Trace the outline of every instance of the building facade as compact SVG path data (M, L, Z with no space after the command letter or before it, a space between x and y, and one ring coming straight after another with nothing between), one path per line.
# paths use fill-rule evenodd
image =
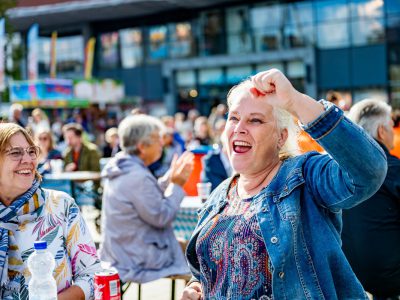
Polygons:
M8 16L15 29L25 35L32 23L39 23L40 32L39 72L41 77L47 77L50 71L50 36L53 31L58 31L57 50L57 73L59 77L81 78L83 73L85 43L92 37L96 38L94 77L119 79L124 82L127 96L140 97L144 106L151 107L165 106L168 112L185 111L196 106L204 115L208 113L211 106L225 101L227 91L245 77L273 66L283 71L297 88L316 98L323 98L328 90L339 90L349 102L355 102L367 97L373 97L388 101L396 108L400 108L400 1L396 0L241 1L178 0L174 1L103 0L82 1L19 1L18 7L8 11Z

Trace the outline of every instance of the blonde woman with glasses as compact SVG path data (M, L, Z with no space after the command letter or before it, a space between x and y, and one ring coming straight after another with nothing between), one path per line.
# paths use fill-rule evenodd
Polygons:
M30 274L27 267L27 259L33 251L33 246L35 241L43 240L47 242L49 251L55 256L56 266L53 275L57 283L58 300L67 299L94 299L94 286L93 281L95 272L101 270L94 243L74 199L65 193L52 190L44 189L40 186L41 177L37 170L37 166L40 149L25 129L16 124L3 122L0 126L0 288L0 299L28 299L28 293L27 289L30 279Z

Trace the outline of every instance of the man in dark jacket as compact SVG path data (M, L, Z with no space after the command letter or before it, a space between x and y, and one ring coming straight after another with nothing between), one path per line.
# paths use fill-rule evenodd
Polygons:
M391 118L391 107L383 101L373 100L364 100L354 105L347 116L360 126L378 142L386 153L388 164L387 175L383 184L374 196L352 209L343 211L343 230L342 235L343 249L355 273L366 290L372 294L377 299L399 299L400 293L400 173L400 160L388 153L393 147L393 122Z

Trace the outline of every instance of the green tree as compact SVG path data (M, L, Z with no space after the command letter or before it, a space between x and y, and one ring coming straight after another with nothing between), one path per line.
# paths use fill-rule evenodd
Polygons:
M16 0L1 0L0 3L0 16L4 17L7 10L16 6Z
M7 10L16 7L18 1L14 0L0 0L0 17L5 19L6 41L6 49L10 47L12 50L10 55L13 62L12 67L8 68L6 63L5 74L6 76L15 80L19 80L22 78L21 69L21 65L23 57L23 45L20 44L18 45L12 43L14 33L14 29L9 20L7 16ZM8 101L9 99L9 92L7 87L6 90L3 92L2 99ZM8 58L10 57L6 57L6 62Z

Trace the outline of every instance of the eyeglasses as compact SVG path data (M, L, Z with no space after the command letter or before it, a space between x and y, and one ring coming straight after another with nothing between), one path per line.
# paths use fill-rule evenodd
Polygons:
M14 147L8 150L6 150L7 155L14 161L20 161L23 157L25 152L27 153L32 160L36 160L40 152L40 148L37 146L32 146L25 148L25 149L21 147Z

